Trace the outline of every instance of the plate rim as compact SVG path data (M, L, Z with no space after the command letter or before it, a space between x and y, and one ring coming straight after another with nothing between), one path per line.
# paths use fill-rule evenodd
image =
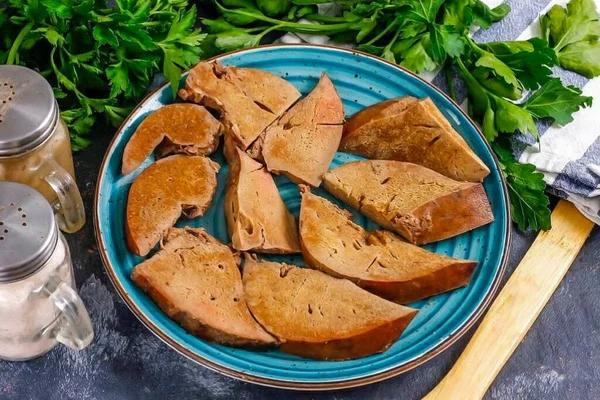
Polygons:
M212 361L192 351L172 338L148 318L133 301L116 276L104 245L103 235L99 225L100 218L99 211L100 189L109 155L114 149L115 143L136 111L146 103L148 99L169 85L169 82L165 82L150 92L135 106L116 131L105 152L101 163L94 191L93 214L94 235L102 263L112 284L129 309L144 326L172 349L197 364L224 375L239 380L264 386L285 389L309 391L318 391L359 387L389 379L422 365L450 347L479 321L495 297L503 278L508 261L512 236L511 210L507 185L496 155L479 127L458 103L437 87L413 72L401 66L360 50L320 44L295 43L293 44L269 44L227 52L200 61L207 62L217 60L235 54L252 51L263 48L294 47L321 48L366 57L388 65L410 75L440 94L456 108L469 122L483 141L493 160L499 174L503 197L503 206L506 212L504 248L501 257L498 271L489 290L480 304L466 321L452 334L445 338L431 349L415 359L387 370L361 377L323 382L301 382L263 377L233 369Z

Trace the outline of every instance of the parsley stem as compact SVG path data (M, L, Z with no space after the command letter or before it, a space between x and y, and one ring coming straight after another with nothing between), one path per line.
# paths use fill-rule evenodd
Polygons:
M450 96L455 102L457 102L457 98L454 86L453 80L453 76L450 64L446 63L443 68L444 73Z
M12 45L7 59L6 64L10 65L14 64L21 44L26 36L30 31L34 25L34 21L31 21L25 25L19 33Z
M397 23L397 19L396 18L393 22L388 25L376 36L368 42L367 41L366 45L371 45L380 39L391 30L392 27Z
M395 35L394 36L390 42L388 43L383 52L390 51L392 47L397 40L402 28L400 25L396 31Z
M272 31L277 30L282 28L282 25L275 25L265 30L260 34L258 35L259 39L259 40L263 38L266 34Z
M146 27L159 26L163 25L163 22L161 21L145 21L147 22L142 22L141 25Z
M478 54L481 56L482 55L485 53L490 53L484 50L479 46L475 43L469 35L465 35L464 37L471 48L473 50Z
M304 16L304 18L310 21L318 22L333 23L339 23L350 22L345 18L347 17L339 17L329 16L317 14L309 14ZM357 18L352 21L356 21L359 19Z
M256 27L244 29L246 33L251 33L263 31L269 28L268 26L259 26L261 27Z
M157 12L163 6L160 1L157 1L157 2L154 7L150 10L150 14L153 14Z
M230 14L243 16L253 18L259 21L267 22L278 26L280 30L283 28L291 32L304 33L317 33L321 32L332 33L342 32L348 30L355 23L341 23L328 25L308 24L289 22L283 21L265 16L261 13L252 11L248 11L244 9L227 9L218 2L214 2L223 14Z
M481 90L489 97L495 99L499 99L501 98L490 91L479 82L471 73L464 64L461 58L459 57L455 59L459 71L468 87L471 85L475 85Z

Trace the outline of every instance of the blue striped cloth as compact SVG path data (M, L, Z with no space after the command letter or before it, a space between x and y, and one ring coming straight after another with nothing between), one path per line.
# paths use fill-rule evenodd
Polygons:
M578 74L555 67L554 74L562 79L563 83L581 88L584 95L594 97L594 106L578 111L573 122L563 127L542 121L537 123L540 136L541 147L536 144L531 136L516 135L512 138L517 159L521 162L535 164L539 172L543 173L550 192L555 195L573 202L582 213L597 224L600 224L600 77L590 80ZM556 4L565 5L568 0L507 0L513 11L502 21L493 25L490 29L473 32L473 38L479 42L502 40L525 40L539 35L539 16ZM312 36L288 34L281 39L284 43L305 42L325 44L329 39L325 36ZM447 88L444 76L437 72L428 72L421 75L446 92ZM460 79L455 81L459 83L455 89L458 101L466 107L467 92ZM334 5L323 5L319 8L321 13L332 15L338 11ZM482 0L491 7L501 4L502 0ZM600 9L600 0L595 1Z

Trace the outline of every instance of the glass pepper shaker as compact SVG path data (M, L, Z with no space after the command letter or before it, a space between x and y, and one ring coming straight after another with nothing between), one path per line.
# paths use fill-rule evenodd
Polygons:
M58 106L51 87L47 81L38 73L25 67L9 65L0 65L0 181L11 181L24 183L36 189L58 210L57 219L61 230L71 233L79 230L85 224L85 216L82 199L76 184L68 129L60 117Z
M73 269L67 242L57 226L52 207L42 195L31 187L16 182L0 182L0 358L15 361L27 360L43 355L59 342L77 351L84 348L93 340L93 329L84 304L74 289Z

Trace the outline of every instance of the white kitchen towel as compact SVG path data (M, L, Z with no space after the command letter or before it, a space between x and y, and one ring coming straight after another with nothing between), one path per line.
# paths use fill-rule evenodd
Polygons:
M534 164L544 177L551 193L574 203L581 212L596 224L600 224L600 77L590 80L580 75L555 67L554 74L562 79L564 84L577 86L583 90L583 94L594 98L593 106L579 111L574 115L575 121L563 127L542 122L538 122L537 126L540 133L541 147L529 136L515 135L513 139L516 156L520 162ZM493 25L490 29L474 32L473 36L476 41L483 42L498 40L525 40L539 34L539 16L556 4L565 5L569 0L506 0L512 10L504 20ZM293 43L306 42L324 44L329 42L328 36L318 36L287 34L280 40L285 43ZM446 80L441 74L428 72L421 76L447 92ZM339 7L329 4L321 4L318 12L328 15L336 15L339 11ZM460 104L466 102L467 95L465 87L456 87L456 94ZM498 0L482 0L492 8L503 2ZM595 1L600 9L600 0Z

